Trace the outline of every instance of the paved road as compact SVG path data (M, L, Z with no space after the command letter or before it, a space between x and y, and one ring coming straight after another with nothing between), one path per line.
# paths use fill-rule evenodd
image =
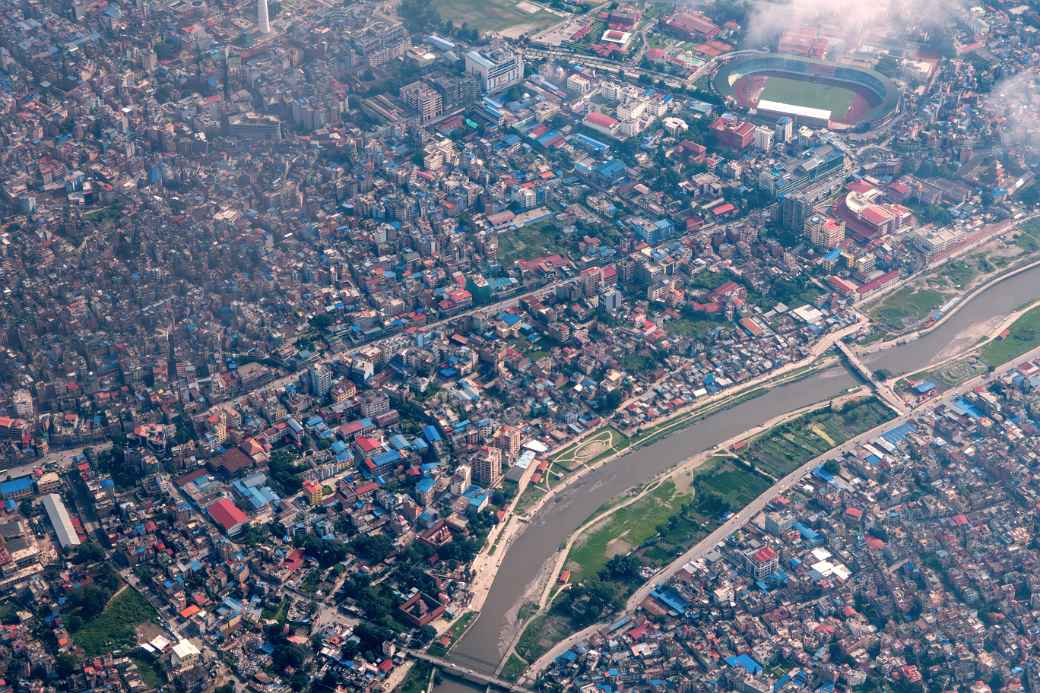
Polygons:
M980 384L994 380L1020 364L1040 356L1040 346L1000 367L991 374L980 375L946 392L940 397L926 402L910 413L876 427L809 461L780 480L648 581L633 594L626 604L626 612L636 609L656 587L672 578L687 562L699 560L713 550L731 534L745 525L768 505L774 499L802 481L805 476L828 459L837 457L918 415L934 409L972 390ZM557 657L571 647L585 639L607 625L601 623L582 630L559 643L530 666L525 677L535 677Z
M249 398L261 392L280 389L297 381L307 370L311 366L317 364L327 364L335 360L351 356L366 347L385 345L393 341L407 338L404 333L396 333L345 350L329 353L317 360L287 375L266 383L236 397L213 405L209 411L240 405ZM515 306L525 299L554 291L558 288L571 284L579 280L581 276L574 276L539 287L486 306L476 307L422 326L422 331L429 331L477 314L493 314Z
M428 662L444 669L451 673L476 683L498 687L516 693L533 693L528 689L513 683L455 663L420 651L405 649L405 653L414 658Z

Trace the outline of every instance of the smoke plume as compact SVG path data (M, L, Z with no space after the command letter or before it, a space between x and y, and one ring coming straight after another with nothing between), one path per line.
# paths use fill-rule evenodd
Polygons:
M1032 67L998 83L983 104L995 123L996 133L1004 144L1009 147L1037 148L1040 144L1040 123L1036 115L1040 110L1040 68Z

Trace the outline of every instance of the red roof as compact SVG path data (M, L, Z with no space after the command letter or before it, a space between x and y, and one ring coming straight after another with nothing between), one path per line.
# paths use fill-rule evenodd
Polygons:
M872 205L865 208L862 213L862 217L869 223L876 226L883 224L891 220L893 216L889 211L882 207L876 205Z
M585 116L585 122L591 124L603 127L611 128L617 125L618 121L608 115L597 112L591 112Z
M753 554L753 559L757 562L763 563L775 560L778 556L775 550L767 546L760 549Z
M366 437L358 437L355 442L360 449L366 454L371 452L380 448L381 444L376 440Z
M229 531L247 520L245 513L240 509L228 498L223 498L208 506L207 511L211 518L227 531Z

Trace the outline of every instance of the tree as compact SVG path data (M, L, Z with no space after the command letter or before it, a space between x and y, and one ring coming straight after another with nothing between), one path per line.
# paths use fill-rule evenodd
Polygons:
M95 563L101 561L105 558L105 552L99 545L93 542L87 542L78 546L73 557L73 562L77 564Z
M611 580L616 582L631 583L638 581L641 577L640 573L642 566L641 561L635 555L619 555L612 556L608 561L606 565L599 571L598 576L601 580Z
M275 644L272 653L272 662L278 671L283 671L290 666L297 670L305 662L307 654L303 648L283 640L282 642Z
M72 675L78 671L80 667L78 659L74 656L68 653L59 653L56 658L56 668L58 676L63 679Z
M429 0L403 0L398 8L399 14L406 28L413 33L419 33L431 31L437 29L441 23L440 15Z
M607 614L620 608L622 601L620 591L615 583L594 579L577 584L567 591L564 598L559 602L559 613L568 616L574 626L578 628L583 628L598 621Z
M380 563L384 561L389 557L393 550L393 542L387 537L383 535L360 535L351 541L350 546L351 550L366 561L370 563Z

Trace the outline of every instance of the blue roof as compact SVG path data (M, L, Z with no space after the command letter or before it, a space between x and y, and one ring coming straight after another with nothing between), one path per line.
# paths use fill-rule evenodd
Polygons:
M424 426L422 430L424 438L431 443L440 442L442 441L442 437L434 426L429 424Z
M34 482L32 478L27 476L9 480L0 484L0 496L8 496L30 491L33 487Z
M521 317L515 314L506 311L502 311L496 316L508 326L513 326L521 321Z
M417 482L416 487L416 491L419 493L426 493L433 489L435 482L434 478L428 477L423 477Z
M907 422L883 434L882 437L890 443L894 445L899 443L915 430L913 425L911 422Z
M401 459L401 454L396 450L388 450L377 454L372 457L373 463L379 466L396 462Z
M762 667L756 661L746 654L742 654L737 656L730 656L726 658L727 665L743 668L752 675L756 675L762 672Z
M936 388L936 383L929 381L923 381L925 382L918 383L913 389L915 393L920 394L926 394L930 392Z
M955 400L950 407L960 414L967 415L972 418L980 418L984 414L973 405L962 397Z

